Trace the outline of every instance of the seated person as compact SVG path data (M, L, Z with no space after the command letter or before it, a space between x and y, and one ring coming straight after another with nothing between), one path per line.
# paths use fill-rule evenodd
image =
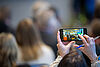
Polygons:
M93 23L90 25L90 34L88 34L92 37L97 38L95 41L96 47L96 51L97 55L100 55L100 19L95 19L91 22Z
M37 29L31 19L25 19L21 21L20 22L18 25L16 32L16 40L17 40L20 51L19 55L20 57L19 56L17 64L21 64L26 63L30 65L37 64L49 64L53 61L55 57L52 49L48 46L42 42L41 38Z
M17 57L18 53L18 49L16 41L13 35L11 34L5 33L1 33L0 36L0 67L16 67L16 63L17 59L18 55Z
M57 45L56 47L57 42L56 35L57 31L61 26L61 18L60 18L58 10L51 4L46 1L36 1L33 5L32 7L33 21L35 21L35 23L39 29L39 31L41 35L41 37L44 43L45 43L52 48L56 56L57 54Z
M88 57L91 61L91 67L99 67L100 65L99 57L100 58L99 56L98 58L96 52L95 48L95 44L94 39L86 35L84 35L84 37L81 35L78 36L82 39L82 40L84 44L83 43L84 47L77 48L80 50L87 56L88 56ZM70 50L71 45L72 46L77 47L79 47L79 45L74 45L74 41L72 41L66 45L65 45L61 42L60 35L59 36L60 32L58 32L57 37L58 41L57 48L58 46L58 51L60 55L61 56L58 56L56 60L49 66L52 67L58 67L56 66L61 65L59 64L63 57L65 56L66 57L65 55L69 55L68 54ZM86 38L86 39L85 40L85 38Z
M11 21L11 13L9 12L11 12L8 6L0 6L0 33L5 32L6 33L10 33L8 32L15 34L14 30L11 28L10 19Z
M58 66L59 67L88 67L86 62L83 56L76 51L73 51L69 52L69 54L65 55L61 61L60 62Z

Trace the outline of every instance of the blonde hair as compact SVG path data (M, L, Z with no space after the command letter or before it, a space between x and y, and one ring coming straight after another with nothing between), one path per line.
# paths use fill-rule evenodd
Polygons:
M39 33L37 29L33 23L31 19L25 19L21 21L20 22L17 28L16 34L16 38L19 46L22 52L22 58L20 58L24 61L27 61L34 60L39 58L41 54L41 45L43 44L40 37Z
M32 15L36 16L39 12L40 13L45 10L48 10L51 6L48 2L44 1L36 1L32 6L32 13L35 13ZM41 7L42 7L42 8L41 9Z
M0 67L15 67L16 62L17 58L17 54L18 52L17 53L18 49L17 44L15 39L13 35L9 33L10 34L6 33L1 33L0 36Z
M49 24L47 23L50 17L54 15L55 15L53 11L50 10L52 6L51 5L50 3L43 1L37 1L33 4L32 8L33 16L36 21L38 26L40 27L38 28L44 28Z

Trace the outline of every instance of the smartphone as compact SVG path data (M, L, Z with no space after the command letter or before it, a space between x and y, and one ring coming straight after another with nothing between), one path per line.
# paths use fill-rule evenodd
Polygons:
M67 29L62 29L58 30L60 31L60 37L62 41L62 42L71 41L82 41L78 35L78 34L83 35L87 34L87 28L65 28Z

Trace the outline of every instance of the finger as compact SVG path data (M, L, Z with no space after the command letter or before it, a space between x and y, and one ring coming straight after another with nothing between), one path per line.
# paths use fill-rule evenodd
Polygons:
M90 37L87 35L82 36L85 37L88 43L90 43Z
M94 38L90 38L90 45L95 45L95 42Z
M60 44L57 44L57 48L59 45Z
M60 36L60 32L58 31L57 36L57 40L59 44L61 41Z
M71 41L68 45L65 46L68 47L70 48L74 43L75 45L75 41Z
M80 46L78 45L72 45L77 48L78 47Z
M57 44L57 47L60 47L60 44Z
M81 50L83 53L83 48L85 47L81 47L77 49ZM77 48L78 47L80 46L78 45L72 45Z
M60 47L60 46L58 43L57 45L58 51Z
M86 47L88 45L86 40L85 39L82 35L79 35L79 36L82 40L82 41Z
M63 47L65 45L62 45L58 43L57 46L58 49Z
M83 52L84 50L83 51L84 47L82 47L78 48L78 49Z
M94 38L92 36L91 41L95 42Z

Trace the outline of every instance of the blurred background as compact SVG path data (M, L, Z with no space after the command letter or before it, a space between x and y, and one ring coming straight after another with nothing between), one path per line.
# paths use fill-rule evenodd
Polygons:
M32 6L35 1L39 1L37 0L0 0L0 6L4 5L9 7L11 10L11 27L13 27L15 29L17 25L20 20L27 17L31 17L32 15ZM65 25L63 24L68 24L72 13L72 5L70 0L40 0L43 1L47 1L55 7L56 7L62 20L62 24Z

